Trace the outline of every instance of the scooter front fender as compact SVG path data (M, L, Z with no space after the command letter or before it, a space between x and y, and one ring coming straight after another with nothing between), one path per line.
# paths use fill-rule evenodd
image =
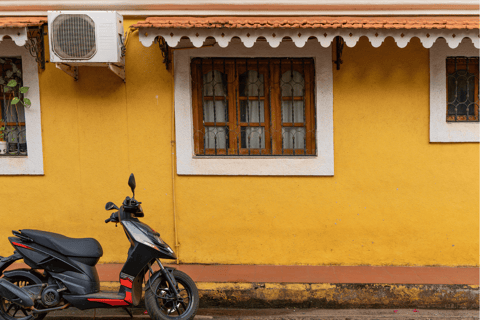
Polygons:
M145 285L145 290L149 289L151 284L153 284L156 279L163 276L162 272L159 270L160 271L156 271L147 282L146 287ZM164 267L165 270L170 273L173 273L174 270L176 270L176 268L170 267Z

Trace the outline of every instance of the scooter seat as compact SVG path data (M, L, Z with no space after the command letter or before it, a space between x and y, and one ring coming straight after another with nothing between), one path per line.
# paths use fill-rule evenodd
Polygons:
M22 234L32 239L36 243L49 248L69 257L77 257L100 258L103 254L103 250L100 244L96 239L90 238L71 238L55 233L37 230L28 229L20 230Z

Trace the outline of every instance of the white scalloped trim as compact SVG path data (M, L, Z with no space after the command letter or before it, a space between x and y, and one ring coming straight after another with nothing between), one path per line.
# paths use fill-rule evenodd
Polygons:
M25 27L23 28L10 28L0 29L0 41L3 41L4 37L8 36L14 41L17 46L23 46L26 44L27 38L27 28Z
M478 29L468 30L424 29L202 29L198 28L184 29L169 29L139 28L139 39L145 47L150 47L157 36L162 36L170 47L176 47L182 37L188 37L195 47L201 47L204 43L207 37L213 37L221 48L226 48L234 36L240 38L247 48L251 48L259 37L264 37L271 47L277 48L284 38L290 38L299 49L304 46L310 37L315 37L324 48L329 47L335 37L340 36L344 39L347 46L351 47L355 46L361 36L366 36L374 47L379 47L387 37L392 37L400 48L404 48L408 44L411 39L415 37L419 38L425 48L430 48L438 38L444 38L450 48L456 48L464 38L469 38L477 49L480 48L480 35Z

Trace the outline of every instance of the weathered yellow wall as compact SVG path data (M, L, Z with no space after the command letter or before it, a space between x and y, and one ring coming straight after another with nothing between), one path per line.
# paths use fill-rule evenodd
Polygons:
M429 144L429 68L428 51L415 39L404 49L399 49L390 38L379 48L373 48L365 38L353 48L344 48L342 69L334 72L334 117L335 177L226 177L176 176L176 204L180 260L185 263L353 265L479 265L479 145L474 143ZM10 255L13 249L6 239L12 229L33 228L62 233L75 237L96 237L102 244L105 252L101 262L124 262L128 243L122 229L103 222L110 214L102 209L107 200L119 203L130 192L126 182L131 171L137 178L137 195L146 213L145 222L162 233L162 237L174 247L174 239L171 168L172 95L173 77L163 66L161 53L156 45L145 49L135 33L128 42L125 84L107 69L80 67L80 78L77 82L51 64L40 75L45 176L0 176L2 202L0 232L0 255ZM125 26L130 25L135 20L127 20Z

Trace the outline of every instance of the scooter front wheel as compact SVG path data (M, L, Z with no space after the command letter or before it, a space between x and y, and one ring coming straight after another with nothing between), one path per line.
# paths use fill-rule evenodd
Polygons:
M162 277L157 278L145 292L145 302L146 308L151 318L155 320L189 320L193 319L198 309L199 303L199 297L197 288L193 280L186 274L178 270L174 270L172 273L177 284L177 291L179 292L179 296L175 295L175 290L171 290L167 281Z

